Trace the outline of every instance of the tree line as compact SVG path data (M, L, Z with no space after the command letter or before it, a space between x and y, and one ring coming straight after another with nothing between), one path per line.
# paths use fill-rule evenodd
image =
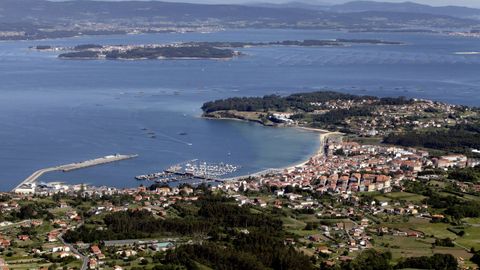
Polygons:
M457 153L462 153L470 156L474 155L471 150L474 149L480 149L480 133L471 127L467 128L462 126L457 126L444 130L439 130L423 132L415 131L411 131L403 133L390 134L384 138L384 143L390 144L394 144L409 147L422 147L447 151Z
M202 109L206 114L218 111L230 110L262 112L275 111L284 112L290 110L297 111L312 112L318 108L311 103L321 103L334 100L352 100L356 101L367 100L375 100L377 105L396 105L407 104L413 102L411 99L407 99L403 97L394 98L390 97L384 98L380 98L372 96L362 96L342 93L331 91L315 91L317 92L303 93L297 93L284 97L277 95L268 95L261 97L235 97L207 102L203 104Z
M448 174L448 178L456 180L463 182L471 182L476 183L480 182L480 166L475 166L477 167L459 168L455 169L449 172Z
M313 264L309 257L297 251L291 246L285 245L283 239L278 236L278 231L269 231L255 230L248 234L242 233L232 233L232 236L227 239L216 240L215 242L210 241L201 245L184 245L166 255L166 262L172 264L182 265L188 268L196 262L206 265L215 269L248 269L255 270L278 269L307 270L314 269Z
M383 252L372 249L364 251L352 260L343 262L339 265L333 267L329 267L325 265L322 265L322 269L349 270L379 270L408 269L421 269L454 270L458 269L458 263L455 257L450 254L435 254L431 256L427 256L403 258L396 264L391 264L392 255L389 251Z
M191 212L183 218L172 218L160 219L154 216L154 214L145 210L133 210L111 213L107 215L102 219L106 229L99 231L96 227L89 224L83 225L76 230L71 230L66 233L64 238L69 242L96 242L104 240L112 240L145 238L166 235L206 235L212 232L216 232L221 231L225 228L248 228L252 227L273 230L282 230L282 221L279 219L264 213L252 213L249 207L241 207L227 201L207 199L204 201L197 202L199 208L197 212Z

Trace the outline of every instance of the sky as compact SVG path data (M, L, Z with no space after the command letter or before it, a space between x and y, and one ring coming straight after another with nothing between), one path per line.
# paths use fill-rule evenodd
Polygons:
M415 0L411 1L414 2L436 6L454 5L459 6L467 6L480 8L480 0ZM181 2L204 3L211 3L232 4L260 2L280 3L298 1L296 0L165 0L172 2ZM319 1L311 0L298 0L306 3L323 3L338 4L346 2L349 2L349 0L317 0ZM382 0L382 2L404 2L407 0Z

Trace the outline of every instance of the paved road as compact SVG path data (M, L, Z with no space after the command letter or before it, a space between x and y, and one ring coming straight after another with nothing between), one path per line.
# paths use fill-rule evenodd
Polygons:
M14 191L24 185L33 183L34 182L38 179L44 174L49 172L61 170L62 165L58 167L55 167L43 169L39 170L35 172L23 181L17 186L12 190Z
M458 243L454 241L453 240L453 244L454 244L464 249L469 252L470 252L471 249Z
M87 270L88 268L88 264L89 258L80 253L73 245L68 243L64 241L63 236L64 233L62 232L58 237L59 239L64 245L69 247L71 251L79 256L80 256L81 259L83 263L80 269L83 270Z

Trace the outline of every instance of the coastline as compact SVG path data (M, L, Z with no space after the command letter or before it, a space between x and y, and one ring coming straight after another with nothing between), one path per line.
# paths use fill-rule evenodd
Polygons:
M304 127L295 127L295 128L308 131L314 132L318 132L319 134L319 144L316 152L306 160L302 162L298 163L285 167L281 168L283 170L292 170L296 168L296 167L300 167L305 165L309 162L311 158L319 156L324 154L324 147L325 139L329 137L329 136L336 135L341 136L344 134L340 132L339 132L324 130L325 129L320 129Z
M294 128L300 130L318 133L318 139L319 143L317 148L315 152L311 155L307 156L305 160L299 162L295 162L291 164L282 167L274 168L269 168L258 172L254 172L249 174L222 179L224 181L235 181L247 178L252 177L260 176L269 172L278 171L293 170L297 167L305 166L309 162L311 158L315 157L324 153L324 147L325 139L330 136L335 135L341 136L344 133L339 132L316 128L305 127L299 126L286 126L266 125L261 122L248 119L233 118L225 117L211 117L203 115L199 117L209 120L235 121L236 121L257 123L266 127L285 128Z
M270 168L260 171L244 175L232 177L220 180L225 181L236 181L244 179L251 177L256 177L261 176L270 172L279 172L287 170L287 171L291 171L298 167L304 166L309 162L311 158L316 157L319 155L323 154L324 141L326 137L333 135L343 135L343 133L337 132L328 131L319 129L312 129L304 127L292 127L295 128L305 130L313 132L318 132L320 133L318 137L319 143L317 150L315 151L313 155L309 155L305 160L298 162L293 163L282 167L274 168ZM222 120L228 120L227 118Z
M57 56L58 59L63 60L72 60L72 61L76 60L83 61L81 60L88 61L97 61L101 60L118 61L150 61L159 60L163 61L174 60L202 60L223 61L229 61L233 60L236 56L230 57L219 58L209 57L168 57L146 58L117 58L109 59L101 57L65 57Z
M270 127L281 127L283 126L268 125L258 120L247 119L228 117L218 117L206 116L202 114L199 117L204 119L211 120L231 121L235 121L246 122L255 123L259 124L263 126Z

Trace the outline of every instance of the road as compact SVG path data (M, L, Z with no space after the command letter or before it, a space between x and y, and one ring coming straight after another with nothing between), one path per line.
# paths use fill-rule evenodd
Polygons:
M15 187L13 191L19 188L24 185L31 184L33 183L38 179L44 174L50 172L61 170L62 165L57 167L55 167L38 170L28 177L23 181L16 187Z
M58 237L61 242L66 246L68 246L73 253L81 257L82 263L81 270L87 270L88 268L88 266L89 258L80 253L73 245L68 243L64 241L63 236L64 232L62 232Z
M454 244L464 249L469 252L470 252L471 249L454 241L453 240L453 244Z

